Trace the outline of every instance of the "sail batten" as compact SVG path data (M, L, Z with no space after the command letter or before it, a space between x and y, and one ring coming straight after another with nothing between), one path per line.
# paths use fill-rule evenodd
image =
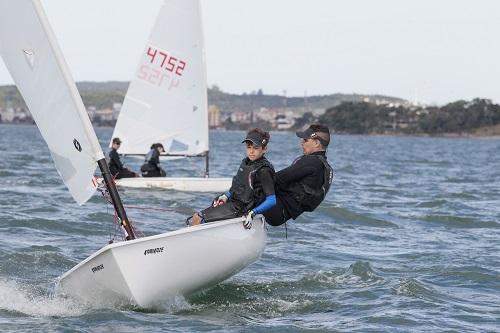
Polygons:
M92 180L98 161L104 157L80 96L39 0L0 0L0 32L1 56L26 103L43 137L47 144L57 170L76 202L83 205L96 191Z
M165 0L161 8L130 85L112 137L119 137L121 141L120 154L146 154L152 143L161 142L167 153L174 151L177 143L185 147L184 153L188 155L198 155L208 151L208 118L206 76L200 4L198 0Z

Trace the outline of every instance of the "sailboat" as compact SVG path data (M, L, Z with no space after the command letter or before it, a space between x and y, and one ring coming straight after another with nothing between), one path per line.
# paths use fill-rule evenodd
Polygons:
M127 156L144 156L149 150L152 143L163 143L166 158L187 157L205 157L205 177L151 177L118 179L116 185L130 187L157 187L187 191L199 191L222 192L227 191L231 185L231 178L209 178L209 141L206 72L200 4L198 0L165 0L160 10L147 43L142 53L137 69L129 87L112 136L121 138L120 153Z
M62 294L88 302L102 301L118 305L132 305L142 307L152 307L178 295L189 295L214 285L233 275L257 259L264 250L266 239L265 221L262 216L255 216L252 229L245 229L242 224L243 218L238 218L179 229L174 231L146 237L138 238L131 222L128 218L80 96L39 0L0 0L0 53L10 73L30 110L43 138L46 142L57 170L75 201L82 205L94 194L96 182L93 176L98 166L125 236L124 240L104 246L58 278L57 288Z

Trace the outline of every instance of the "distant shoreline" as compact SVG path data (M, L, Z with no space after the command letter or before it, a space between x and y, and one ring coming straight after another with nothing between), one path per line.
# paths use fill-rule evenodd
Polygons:
M400 133L366 133L362 134L354 133L332 133L332 135L354 136L391 137L412 137L435 138L447 138L451 139L458 138L481 139L500 139L500 126L498 126L499 132L490 133L486 130L484 134L476 132L474 133L443 133L439 134L417 133L408 134ZM22 123L0 123L0 126L27 126L36 127L36 124ZM244 132L244 130L222 129L210 129L210 131L239 131ZM106 126L92 125L96 128L106 128L113 129L113 126ZM281 132L294 133L294 130L288 131L278 131ZM274 132L279 132L277 131L271 131Z

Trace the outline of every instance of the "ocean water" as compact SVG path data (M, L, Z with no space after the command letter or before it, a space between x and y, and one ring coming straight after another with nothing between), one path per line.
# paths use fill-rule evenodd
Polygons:
M82 304L56 294L54 288L56 278L109 241L112 230L112 211L97 194L83 207L74 203L55 170L47 149L36 127L0 125L0 331L7 332L277 332L500 332L500 139L484 139L354 136L334 136L328 156L336 172L335 181L326 200L315 212L305 214L283 227L269 227L267 248L260 259L232 278L205 292L189 298L176 298L154 309L111 308L97 304ZM149 235L179 228L190 213L207 205L215 194L185 193L162 190L126 190L120 191L125 205L164 209L165 211L130 208L127 213L145 235ZM216 176L233 176L243 155L242 132L211 132L211 175ZM297 138L291 133L272 133L268 157L280 169L291 163L301 152ZM204 164L202 158L168 162L166 168L171 175L202 175ZM104 148L109 141L112 129L98 128L97 133ZM126 160L128 165L137 170L141 161Z

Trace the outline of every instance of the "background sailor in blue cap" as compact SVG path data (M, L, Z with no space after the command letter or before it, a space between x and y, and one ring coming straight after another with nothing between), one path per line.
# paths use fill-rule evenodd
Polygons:
M267 147L270 137L269 133L259 128L256 128L249 131L242 143L246 143L246 156L242 161L235 176L233 177L232 186L228 191L215 198L211 206L193 215L191 225L197 224L244 216L246 217L244 224L245 228L251 228L251 222L255 214L264 213L276 204L274 177L274 168L264 155L267 151Z

